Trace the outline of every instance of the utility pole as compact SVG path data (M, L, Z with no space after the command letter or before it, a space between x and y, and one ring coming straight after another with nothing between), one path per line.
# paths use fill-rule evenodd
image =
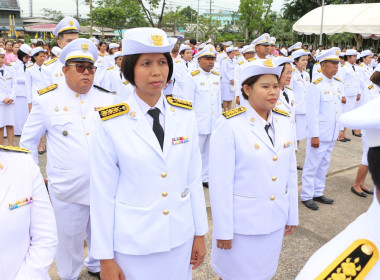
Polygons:
M198 4L197 19L197 25L196 36L196 40L198 43L199 35L199 0L198 0Z
M324 11L325 1L323 0L322 3L322 10L321 23L320 32L319 45L322 45L322 39L323 31L323 27Z
M33 2L32 1L34 0L29 0L29 17L33 17Z
M76 13L77 19L79 22L79 0L76 0Z
M212 0L210 0L210 4L209 17L209 33L211 31L212 21L212 13L211 15L212 11Z

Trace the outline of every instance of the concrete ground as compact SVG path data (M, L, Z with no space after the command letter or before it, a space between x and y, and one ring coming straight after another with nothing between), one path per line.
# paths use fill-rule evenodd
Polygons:
M347 143L336 142L326 183L325 195L335 199L334 205L320 205L319 211L312 211L306 208L303 204L299 203L300 224L293 235L285 236L277 273L273 280L285 280L294 279L308 259L313 253L346 227L350 223L367 210L373 199L373 195L363 199L351 193L350 189L356 176L357 168L361 161L362 151L361 138L351 137L352 141ZM208 189L204 189L208 207L209 219L209 232L206 236L206 243L208 251L204 262L193 274L193 280L215 280L219 279L210 266L210 258L212 225L211 212L208 200ZM299 163L302 167L305 153L305 141L301 141L297 157ZM49 272L52 279L56 280L60 279L54 263ZM45 176L46 155L40 156L40 164L42 172ZM79 278L80 280L95 279L88 275L84 267ZM371 189L374 187L369 175L366 181L366 185ZM84 249L84 258L87 254L86 246ZM301 170L298 174L301 183ZM299 192L301 189L301 184L299 184Z

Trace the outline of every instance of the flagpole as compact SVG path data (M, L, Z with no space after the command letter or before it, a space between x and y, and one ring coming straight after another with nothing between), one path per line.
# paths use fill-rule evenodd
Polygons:
M322 45L322 40L323 28L324 12L325 1L323 0L322 3L322 10L321 21L320 32L319 45Z

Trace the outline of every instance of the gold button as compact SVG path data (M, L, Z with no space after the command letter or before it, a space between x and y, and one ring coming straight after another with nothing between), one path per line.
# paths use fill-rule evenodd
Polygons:
M275 200L275 196L271 196L270 199L270 200L274 201L272 200Z
M83 104L85 102L82 100L79 102Z
M4 169L4 167L1 163L0 166L0 170Z
M273 158L273 161L277 161L278 157L277 156L273 156L272 160Z
M78 92L75 96L76 97L78 98L79 96Z
M165 190L163 193L162 191L162 196L165 197L169 196L168 195L168 194Z
M249 119L251 120L249 121L254 122L255 120L255 118L253 117Z
M174 107L170 107L170 110L173 112L175 112L175 108Z
M91 133L87 132L86 131L86 135L89 135Z
M169 213L169 209L168 211L167 209L163 211L164 216L165 215L168 215Z
M289 114L291 114L291 111L289 111Z
M166 178L167 177L167 173L166 172L162 172L161 175L162 178Z
M276 176L273 176L272 179L272 181L276 181L277 180Z
M83 116L83 119L86 119L86 116Z

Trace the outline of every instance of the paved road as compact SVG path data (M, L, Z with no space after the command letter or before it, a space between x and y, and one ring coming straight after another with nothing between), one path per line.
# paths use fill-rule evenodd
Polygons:
M332 161L327 180L326 195L335 199L334 205L322 205L318 211L313 211L306 209L300 202L299 206L300 224L294 235L284 238L283 247L277 273L273 280L285 280L294 279L309 257L318 249L342 230L357 217L368 209L372 201L372 196L365 198L361 198L351 193L350 189L357 171L357 167L360 163L362 147L360 138L352 137L352 141L348 143L343 143L337 142L332 157ZM210 266L210 258L212 223L210 209L208 206L210 230L206 237L208 252L204 263L193 273L193 280L215 280L219 279L212 270ZM303 165L303 161L305 152L305 142L303 141L299 147L298 158L299 164ZM53 280L60 280L54 263L50 270L50 275ZM81 280L94 279L88 275L84 268L79 279ZM45 173L44 166L46 163L46 157L41 155L40 160L41 171ZM368 175L366 183L368 187L373 188L373 183ZM206 199L208 200L208 189L205 190ZM301 172L299 172L299 183L301 180ZM84 257L87 253L87 247L84 251Z

